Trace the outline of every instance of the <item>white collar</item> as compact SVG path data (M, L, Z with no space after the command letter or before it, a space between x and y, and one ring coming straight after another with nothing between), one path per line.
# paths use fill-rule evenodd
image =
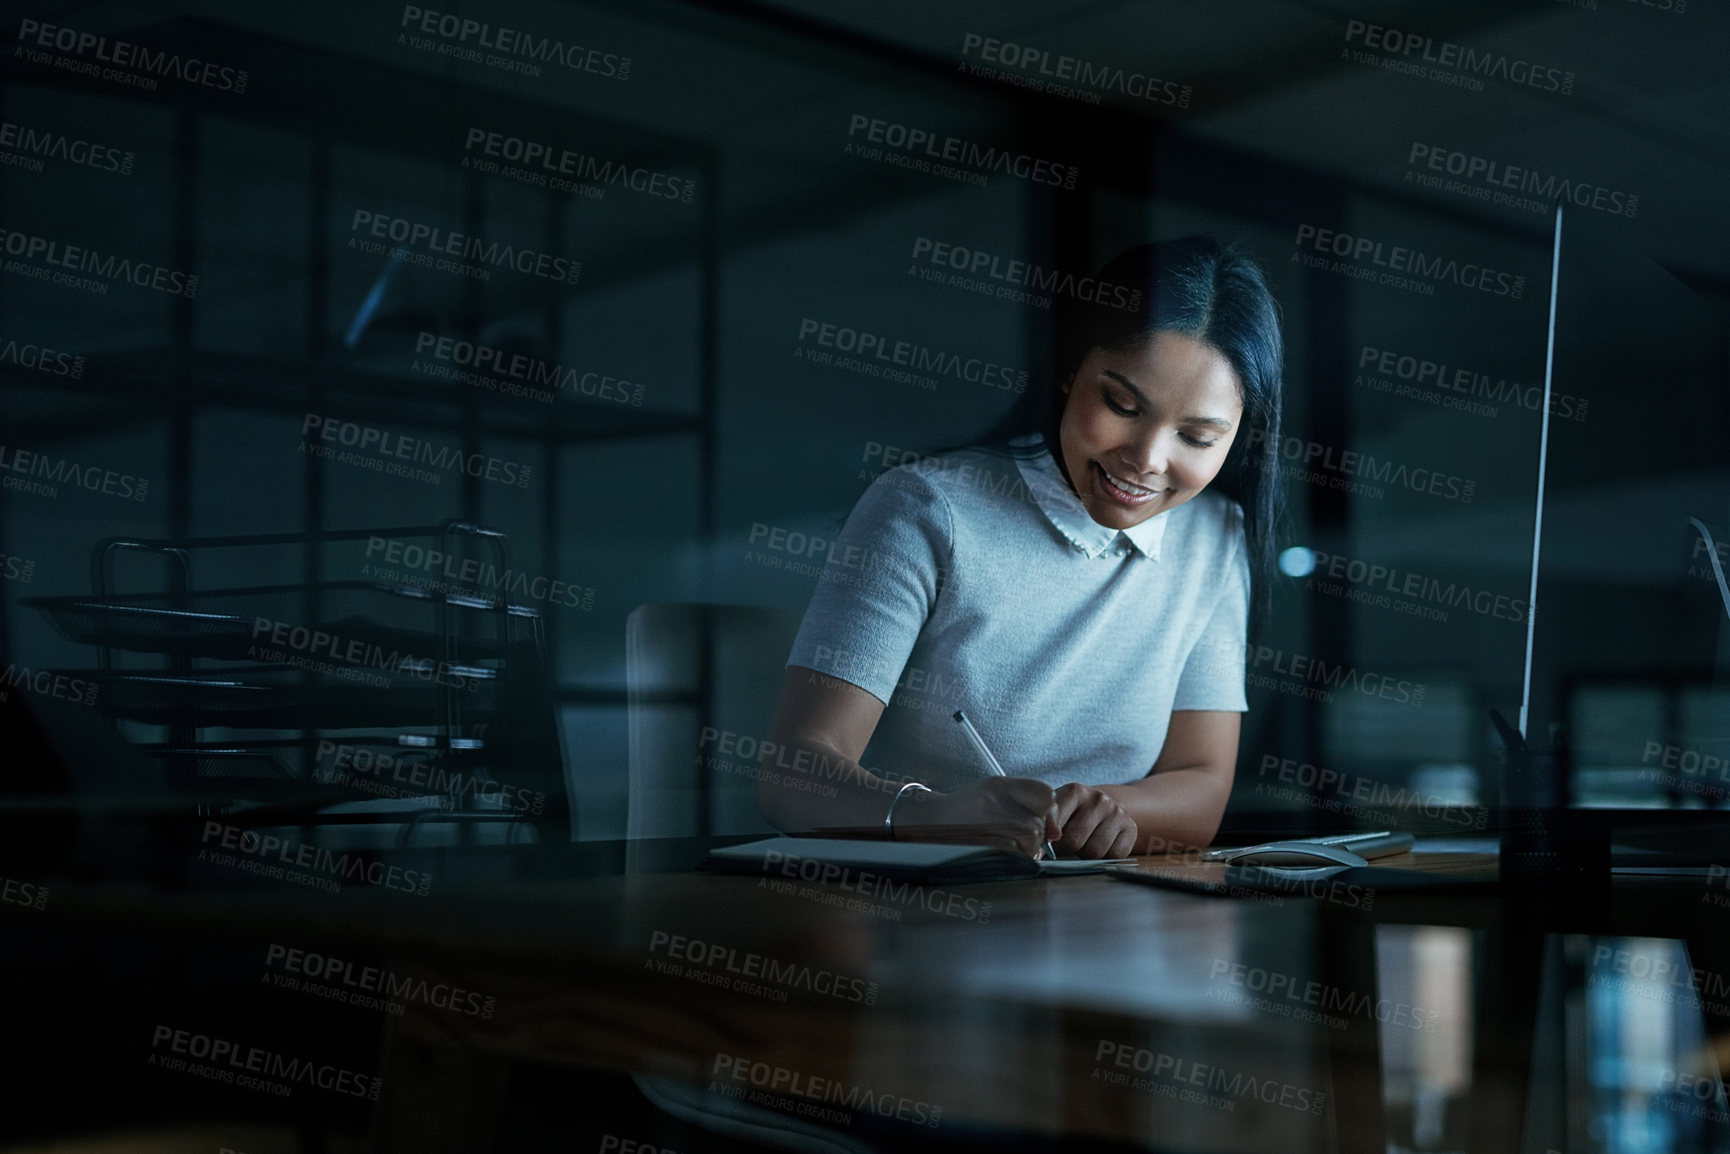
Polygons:
M1049 450L1043 449L1036 458L1016 458L1016 463L1029 490L1052 525L1090 558L1097 558L1124 537L1145 557L1158 562L1167 519L1164 514L1158 514L1126 530L1117 530L1095 522L1058 467ZM1010 440L1012 446L1043 444L1042 434L1029 434Z

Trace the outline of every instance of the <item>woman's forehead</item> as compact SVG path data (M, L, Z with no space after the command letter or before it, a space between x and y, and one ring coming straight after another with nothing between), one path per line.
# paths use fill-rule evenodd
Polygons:
M1117 349L1094 349L1092 356L1100 370L1143 392L1155 391L1206 394L1230 393L1234 400L1241 398L1242 388L1236 371L1228 358L1215 347L1187 334L1162 332L1133 346Z

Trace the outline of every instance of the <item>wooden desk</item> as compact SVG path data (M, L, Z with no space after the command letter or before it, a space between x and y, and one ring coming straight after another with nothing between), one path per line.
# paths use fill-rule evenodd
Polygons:
M359 890L334 895L286 889L222 895L161 895L70 889L55 892L52 917L263 942L287 940L337 956L386 957L397 970L495 999L491 1019L413 1001L390 1024L373 1145L380 1150L486 1150L509 1061L518 1059L771 1091L787 1105L833 1108L850 1117L841 1127L895 1146L985 1132L1056 1135L1182 1150L1383 1150L1379 1039L1388 1011L1376 988L1375 925L1386 920L1490 925L1505 912L1499 895L1446 899L1378 894L1373 908L1327 899L1236 900L1146 887L1099 876L891 891L674 872L436 890L426 899ZM870 1117L864 1095L942 1112L937 1127ZM1516 1125L1524 1105L1524 1083L1510 1075L1496 1134ZM1410 865L1442 871L1480 871L1485 861L1420 854ZM1436 1029L1501 1040L1484 1022L1441 1021ZM1222 867L1182 866L1205 876Z
M1106 1138L1138 1145L1217 1150L1350 1149L1358 1136L1334 1134L1340 1068L1347 1066L1362 1148L1382 1150L1373 944L1364 936L1349 942L1350 965L1321 946L1322 910L1370 912L1363 893L1231 900L1138 886L1101 876L936 888L847 886L686 873L599 879L456 898L440 925L371 924L364 937L383 934L428 977L497 997L497 1016L488 1021L417 1007L394 1021L378 1149L465 1148L486 1133L487 1075L476 1076L475 1053L673 1077L746 1094L762 1090L782 1108L892 1098L916 1118L942 1117L918 1137L979 1130ZM1145 858L1144 866L1211 879L1225 868ZM1440 870L1482 869L1484 862L1439 857L1406 864Z
M109 894L99 890L56 892L54 915L175 933L298 943L337 956L388 957L396 969L496 999L491 1020L412 1001L390 1024L375 1144L379 1150L484 1149L504 1064L512 1058L682 1078L754 1090L753 1073L787 1071L776 1097L841 1109L859 1128L932 1140L979 1131L1083 1136L1200 1150L1334 1150L1330 1054L1347 1031L1254 1005L1230 979L1232 972L1276 975L1295 987L1319 980L1316 902L1241 902L1146 888L1098 876L865 892L827 885L680 872L439 891L424 900L374 892L267 891L225 895ZM937 1127L867 1118L867 1095L942 1111ZM835 982L870 998L828 993Z
M748 877L644 876L519 897L543 911L554 907L599 932L574 951L451 944L440 953L438 977L469 989L498 984L499 1013L493 1022L420 1011L396 1020L392 1057L420 1074L412 1101L386 1102L381 1149L412 1149L463 1128L458 1118L439 1117L438 1103L456 1100L424 1078L441 1047L663 1075L747 1091L823 1079L815 1094L774 1093L783 1103L835 1104L823 1090L907 1100L915 1117L941 1110L941 1123L916 1137L981 1129L1079 1135L1216 1150L1332 1150L1328 1051L1334 1031L1219 996L1234 989L1219 976L1236 966L1285 975L1296 985L1313 980L1314 912L1301 903L1239 903L1151 890L1100 877L965 886L927 895L928 902L870 899L857 909L824 904L848 892L833 886L799 885L781 891ZM802 967L867 991L871 1003L813 991ZM1212 1085L1203 1104L1179 1096ZM760 972L783 968L794 975L765 981Z

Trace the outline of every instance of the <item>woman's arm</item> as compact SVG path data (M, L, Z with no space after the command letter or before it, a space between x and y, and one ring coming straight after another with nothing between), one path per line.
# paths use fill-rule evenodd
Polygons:
M789 666L760 766L757 792L759 808L767 821L786 832L883 837L885 815L904 782L919 779L910 769L894 780L875 773L857 763L882 715L884 704L869 692L846 681L799 666ZM1059 831L1054 793L1045 783L1027 779L993 778L973 787L947 795L910 790L895 808L895 833L902 840L982 842L1016 848L1030 854Z
M761 757L757 791L759 809L768 822L788 832L867 830L875 823L879 828L896 787L857 763L885 707L875 696L852 684L805 667L790 666L787 670L768 740L775 748ZM831 786L836 795L826 797Z
M1128 842L1127 823L1134 823L1133 854L1178 852L1208 846L1217 832L1234 780L1242 714L1236 711L1174 710L1159 758L1147 776L1130 784L1094 787L1071 784L1057 789L1057 807L1064 834L1055 843L1060 853L1090 857L1119 856Z

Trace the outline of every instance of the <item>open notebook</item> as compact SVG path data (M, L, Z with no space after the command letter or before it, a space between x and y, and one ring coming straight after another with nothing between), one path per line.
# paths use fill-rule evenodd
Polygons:
M700 868L723 872L762 873L806 881L848 881L847 870L895 879L936 884L1103 872L1107 868L1134 859L1035 860L1021 853L986 847L936 843L792 837L777 837L718 849L711 852Z

